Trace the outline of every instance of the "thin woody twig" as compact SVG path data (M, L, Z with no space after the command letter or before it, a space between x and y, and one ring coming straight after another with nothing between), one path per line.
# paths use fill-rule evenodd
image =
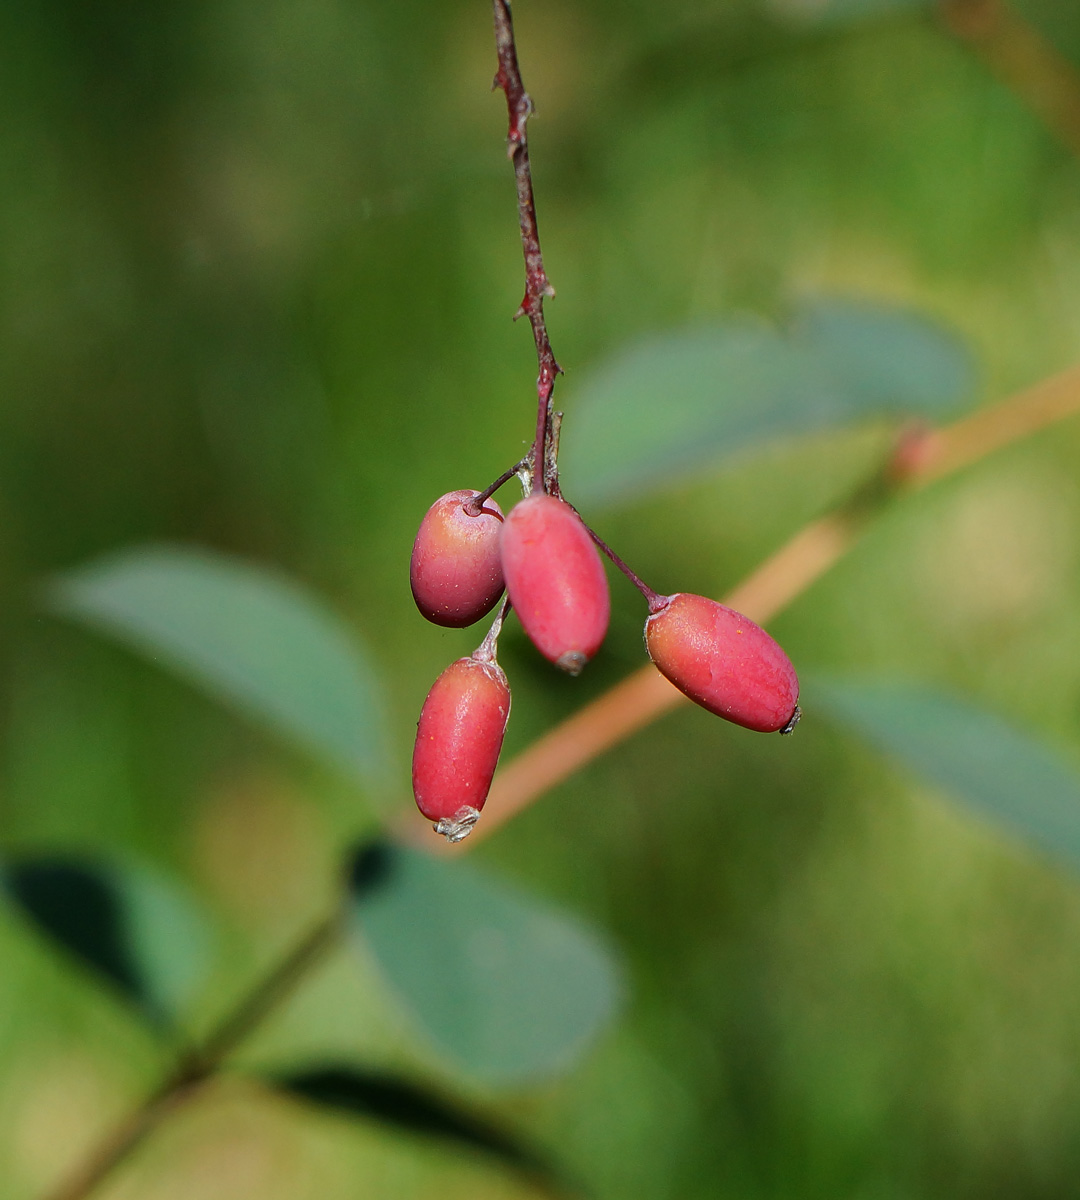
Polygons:
M558 494L557 473L545 471L552 458L550 447L553 428L553 409L552 396L555 380L561 370L555 358L547 331L543 307L544 298L556 295L545 271L539 237L527 137L527 122L533 111L532 101L524 87L518 62L509 0L492 0L498 65L493 87L501 88L506 95L509 121L507 147L514 168L521 239L525 263L525 293L517 316L527 315L532 329L538 362L537 396L538 400L536 432L532 456L535 487Z

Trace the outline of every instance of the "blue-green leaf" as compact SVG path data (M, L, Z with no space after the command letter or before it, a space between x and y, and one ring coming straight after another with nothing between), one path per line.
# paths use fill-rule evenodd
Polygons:
M206 976L210 957L211 937L202 913L182 889L144 866L116 860L51 856L13 860L0 867L0 885L6 895L37 927L108 980L155 1023L169 1024Z
M1001 718L971 704L928 688L902 684L813 678L803 691L815 704L916 773L1043 848L1080 866L1080 772L1056 752Z
M356 635L315 597L294 582L262 568L208 550L158 546L127 551L57 578L47 594L53 609L111 635L176 670L216 698L229 703L300 744L325 755L365 777L382 777L387 757L378 683Z
M833 300L804 305L786 333L746 319L659 336L620 351L577 383L569 400L562 463L567 492L571 499L599 503L633 498L757 443L851 423L871 416L941 415L969 398L974 388L973 362L964 345L952 333L916 314Z
M510 1084L549 1075L570 1067L614 1014L621 993L620 972L608 947L595 931L470 864L444 860L386 843L375 843L358 852L352 874L354 926L408 1010L437 1046L477 1077L492 1083Z

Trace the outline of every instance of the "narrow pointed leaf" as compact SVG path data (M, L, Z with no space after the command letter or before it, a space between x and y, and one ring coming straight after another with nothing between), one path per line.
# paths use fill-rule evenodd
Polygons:
M970 703L927 688L896 683L814 679L808 682L803 694L846 726L917 774L1045 850L1080 868L1080 771L1051 748L1005 720Z
M365 1071L355 1067L333 1065L319 1067L282 1076L272 1081L280 1088L301 1099L345 1115L373 1121L423 1137L438 1139L487 1154L506 1165L527 1175L552 1178L553 1168L533 1149L454 1102L414 1083L382 1072Z
M604 503L633 498L754 445L881 416L939 415L954 409L970 397L975 383L971 355L954 334L916 314L835 300L806 304L786 332L747 319L657 336L621 350L582 378L567 403L567 434L561 459L568 494L576 500Z
M621 993L620 971L602 938L578 921L467 863L442 860L384 842L360 850L352 872L354 926L411 1015L437 1046L475 1076L493 1083L515 1083L553 1074L571 1066L613 1016Z
M228 556L204 550L163 546L137 549L92 564L56 580L48 593L53 609L93 627L166 664L216 698L230 704L283 735L342 764L365 778L382 776L387 758L378 684L357 637L314 596L290 580Z
M209 966L211 937L204 918L189 896L177 885L141 865L103 859L46 857L10 861L0 868L0 885L9 900L41 931L103 977L156 1024L169 1024L205 977Z

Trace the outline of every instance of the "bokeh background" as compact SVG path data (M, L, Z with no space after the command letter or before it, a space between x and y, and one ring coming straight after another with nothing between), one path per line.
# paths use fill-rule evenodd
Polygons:
M511 321L523 283L502 98L487 91L495 60L485 0L174 0L169 5L10 0L0 8L0 835L5 853L88 848L139 855L189 885L218 923L216 969L189 1018L202 1030L327 902L344 847L408 806L407 747L429 682L476 637L423 624L409 598L406 561L417 521L435 496L495 478L532 437L534 360L528 329ZM1080 1195L1080 890L1068 872L881 759L808 705L798 736L780 744L682 709L586 768L477 850L476 857L605 929L626 960L630 990L622 1016L572 1072L544 1085L498 1093L469 1081L422 1045L365 962L336 955L243 1054L250 1065L352 1057L451 1087L556 1154L602 1198L847 1197L862 1199ZM530 132L541 232L557 299L548 306L571 442L575 376L643 335L743 313L773 319L802 294L828 292L898 304L946 322L972 346L984 403L1069 365L1080 355L1080 162L930 7L729 0L520 0L515 13L523 72L539 110ZM1027 440L891 510L852 554L773 625L798 666L925 680L971 697L1075 759L1080 752L1080 422ZM372 794L277 742L152 663L42 609L42 582L105 552L153 540L205 545L278 567L322 594L368 644L386 682L397 770L392 787ZM376 1126L307 1111L234 1078L176 1117L103 1195L154 1200L518 1197L530 1187L484 1159ZM37 1197L159 1078L161 1051L109 994L8 910L0 912L0 1198ZM887 436L879 426L785 441L641 498L586 515L655 588L718 594L866 474ZM513 629L501 653L515 690L508 754L641 663L639 598L615 583L612 635L581 681L556 678ZM1080 10L1065 0L1023 0L1015 9L1080 69Z

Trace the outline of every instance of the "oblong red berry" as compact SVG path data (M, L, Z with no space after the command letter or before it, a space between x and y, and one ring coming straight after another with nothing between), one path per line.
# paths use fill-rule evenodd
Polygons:
M503 593L504 586L499 547L499 536L503 517L501 509L492 499L486 499L478 516L471 516L464 506L480 493L464 489L445 494L433 504L421 522L412 551L410 578L413 596L419 610L429 621L445 627L460 628L473 624L492 609Z
M777 642L756 624L730 608L700 595L680 593L666 598L666 603L646 620L645 637L649 656L664 676L691 699L713 713L752 730L764 732L789 731L798 718L798 679L792 664Z
M499 756L510 708L510 692L504 672L497 663L469 657L456 660L438 677L427 695L419 719L412 763L413 790L418 808L449 840L458 841L470 831L485 803Z
M606 634L610 613L610 598L604 566L586 528L577 513L562 500L538 492L517 504L502 525L501 544L503 570L509 599L531 641L545 657L570 674L577 675L598 650Z

